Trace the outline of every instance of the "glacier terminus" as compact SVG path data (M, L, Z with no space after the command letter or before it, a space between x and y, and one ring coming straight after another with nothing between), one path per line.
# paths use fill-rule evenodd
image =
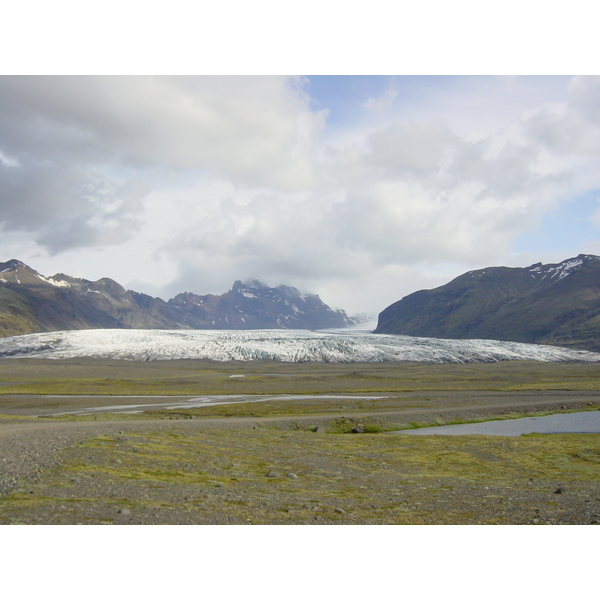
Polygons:
M478 339L463 340L375 334L368 330L355 329L301 330L162 330L91 329L28 334L0 339L0 358L38 358L61 359L78 358L117 359L135 361L186 359L206 359L218 361L244 361L267 360L287 362L314 362L339 363L401 361L432 363L460 363L493 362L512 360L529 360L545 362L600 362L600 353L564 348L556 346Z

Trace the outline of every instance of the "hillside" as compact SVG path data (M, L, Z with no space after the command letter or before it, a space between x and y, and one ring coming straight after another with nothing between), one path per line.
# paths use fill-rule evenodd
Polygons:
M222 295L198 295L185 292L168 301L126 289L108 277L93 281L60 274L47 278L17 259L0 264L0 337L37 332L80 329L221 329L291 328L310 329L346 326L355 323L344 311L331 309L316 295L300 293L297 289L286 286L271 288L256 281L245 284L237 281L229 292Z
M599 351L600 347L600 256L580 255L557 264L536 264L523 268L493 267L467 272L445 285L431 290L422 290L409 295L380 312L376 333L381 333L456 339L491 339L557 345Z

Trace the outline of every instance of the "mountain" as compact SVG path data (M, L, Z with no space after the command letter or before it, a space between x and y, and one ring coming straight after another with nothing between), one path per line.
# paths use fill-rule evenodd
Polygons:
M272 288L254 280L245 284L236 280L231 290L221 296L209 295L201 296L189 293L182 293L168 301L168 306L180 308L185 314L184 323L195 329L201 328L216 329L261 329L265 328L310 329L336 328L345 327L354 323L342 310L333 310L321 301L317 295L302 294L295 288L282 285Z
M599 351L600 347L600 257L582 254L557 264L536 264L523 268L492 267L465 273L447 284L432 290L422 290L409 295L388 307L380 313L375 333L381 333L456 339L488 339L557 345Z
M272 288L255 281L246 284L236 281L231 291L221 295L200 295L183 293L167 301L123 288L120 284L108 278L92 281L61 274L45 277L17 259L0 264L0 337L36 332L78 329L209 329L302 328L308 329L345 327L355 322L342 311L330 309L317 295L302 294L295 288L284 286Z

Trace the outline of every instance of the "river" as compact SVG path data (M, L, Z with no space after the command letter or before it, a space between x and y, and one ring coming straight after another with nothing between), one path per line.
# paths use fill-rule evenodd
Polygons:
M515 436L531 433L551 434L556 433L600 433L600 411L585 411L573 413L552 415L540 417L531 417L503 420L497 420L475 423L430 427L390 432L408 435L472 435Z

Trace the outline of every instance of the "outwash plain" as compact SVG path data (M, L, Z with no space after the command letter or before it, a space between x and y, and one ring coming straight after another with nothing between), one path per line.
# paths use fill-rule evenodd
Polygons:
M600 363L544 363L521 361L477 364L368 363L334 364L257 361L240 363L191 360L140 362L81 359L2 359L0 363L0 524L600 524L600 434L525 435L521 437L389 435L387 431L423 426L600 408ZM211 395L293 395L298 397L187 408L165 408L164 403ZM151 405L136 413L64 414L83 409L140 404Z

